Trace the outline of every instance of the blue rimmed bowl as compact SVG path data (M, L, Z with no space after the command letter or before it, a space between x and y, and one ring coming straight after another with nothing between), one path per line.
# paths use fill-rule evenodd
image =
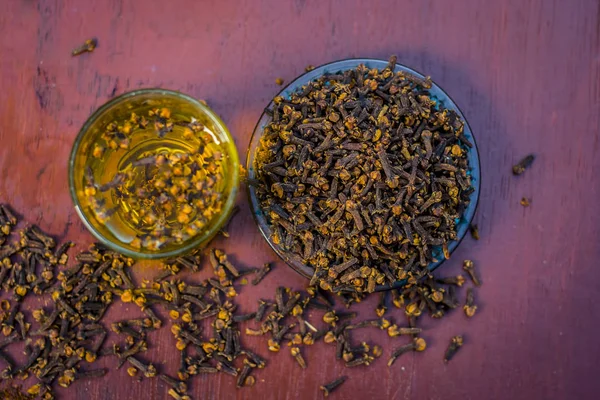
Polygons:
M429 90L430 96L440 107L455 111L464 122L464 135L474 146L468 150L469 172L474 190L470 196L470 203L457 223L457 240L448 243L448 249L451 254L458 246L468 231L478 205L481 181L479 153L475 138L466 118L460 109L447 93L432 81L432 86ZM355 68L362 63L369 68L383 69L388 65L388 61L362 58L363 59L347 59L323 65L301 75L282 89L278 96L288 99L303 86L325 74L334 74ZM262 209L254 187L248 183L248 191L250 205L257 225L262 235L271 247L289 266L302 275L308 278L312 277L314 269L301 262L299 258L285 251L282 246L275 244L272 239L272 233L265 214ZM259 119L252 135L247 154L246 166L248 173L248 182L254 181L256 177L255 162L255 157L264 129L272 119L265 111L273 108L274 104L272 100ZM432 271L439 267L445 260L440 248L434 250L434 256L438 261L429 264L428 269ZM422 78L426 78L422 74L410 68L400 64L396 64L395 72L403 71ZM387 285L378 287L377 290L384 290L404 285L404 281L399 281L391 286Z

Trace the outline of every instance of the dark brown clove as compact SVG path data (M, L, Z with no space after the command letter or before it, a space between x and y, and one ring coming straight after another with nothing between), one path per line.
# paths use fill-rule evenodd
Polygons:
M449 345L445 353L444 358L444 362L447 363L452 359L458 350L462 347L463 343L463 337L459 335L460 336L454 336L451 340Z
M475 269L473 261L469 260L464 260L463 264L463 268L469 275L471 279L476 286L481 286L481 282Z
M388 361L388 367L392 365L396 360L400 356L410 351L424 351L426 347L426 341L422 338L416 338L410 343L406 345L399 347L392 351L391 357Z
M474 304L474 289L472 288L467 288L466 302L463 308L466 315L470 318L474 316L477 310L477 305Z
M271 268L272 268L270 263L265 263L262 268L261 268L257 271L256 275L252 281L252 285L256 286L257 285L262 281L271 270Z
M524 173L526 169L528 169L532 164L535 159L535 155L533 154L529 154L512 167L512 171L514 175L520 175Z
M325 397L327 397L337 388L346 381L347 377L343 376L331 382L324 385L320 386L320 388L323 392Z

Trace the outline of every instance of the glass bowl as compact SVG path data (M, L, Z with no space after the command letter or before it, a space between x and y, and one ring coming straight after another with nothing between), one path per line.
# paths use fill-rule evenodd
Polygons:
M441 106L455 111L465 123L464 128L464 134L474 146L468 151L468 156L470 167L469 171L474 189L470 197L470 202L457 224L457 240L448 243L448 250L451 254L460 243L468 231L478 205L481 181L480 174L480 163L477 145L467 120L459 108L446 92L433 82L429 91L432 99L436 100ZM323 65L301 75L289 84L277 95L289 99L291 94L301 89L301 87L325 74L334 74L356 68L359 64L363 64L370 68L384 69L388 65L388 61L362 58L364 59L347 59ZM248 183L248 195L254 218L263 237L274 251L293 269L310 280L313 274L313 268L305 265L298 256L288 253L280 246L273 242L270 228L265 215L260 206L254 187ZM248 173L248 182L252 182L256 177L256 172L254 166L255 155L265 126L270 122L270 117L266 111L274 106L273 101L271 101L258 121L252 136L247 154L246 166ZM439 267L445 260L441 248L434 250L434 257L439 261L430 263L427 268L432 271ZM410 68L400 64L396 64L395 71L405 71L418 77L425 78L422 74ZM405 281L398 281L394 285L378 286L376 290L385 290L403 285Z
M239 158L233 139L223 122L208 106L189 96L174 91L159 89L141 89L118 96L102 106L90 116L81 129L74 143L69 160L69 180L70 192L77 212L84 224L98 240L115 251L134 258L157 259L174 257L202 247L212 239L227 220L234 206L239 183ZM132 213L126 214L128 204L115 200L115 196L125 185L110 191L101 198L110 213L99 212L95 193L86 192L86 182L93 181L103 185L111 174L122 171L132 165L132 160L138 160L148 154L173 154L177 156L184 154L198 154L200 160L210 160L205 154L221 162L222 179L210 189L218 193L220 205L201 225L198 221L193 229L188 229L191 225L182 220L178 226L181 232L193 232L156 246L141 246L134 241L139 236L131 222ZM160 131L156 122L139 123L139 117L155 115L155 122L160 120L152 110L168 110L172 130ZM113 122L118 125L117 134L119 146L102 147L102 155L98 156L97 143L106 143L106 133ZM134 184L150 181L161 167L147 165L145 175L138 173ZM197 221L206 209L197 208L192 212L190 220ZM196 170L187 176L206 174L206 170L195 163ZM178 211L186 203L178 200L170 205ZM136 193L128 199L142 203ZM131 132L126 138L120 132ZM194 130L186 128L182 126L192 126ZM135 117L137 122L129 124ZM121 128L126 125L130 131ZM181 132L190 133L187 137ZM164 220L170 219L163 214Z

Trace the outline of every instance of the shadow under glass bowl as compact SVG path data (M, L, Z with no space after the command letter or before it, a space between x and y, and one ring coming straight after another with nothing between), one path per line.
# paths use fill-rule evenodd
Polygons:
M227 128L220 118L207 106L194 98L175 91L154 88L152 89L141 89L122 94L103 105L92 114L84 124L74 142L69 161L69 184L71 196L77 213L90 232L102 243L121 254L140 259L162 259L182 255L204 246L213 238L228 219L234 207L239 183L239 158L235 144ZM219 190L223 197L222 210L208 221L206 227L190 238L162 249L152 250L134 247L130 243L134 235L124 235L121 228L118 236L114 227L124 225L123 218L117 212L106 223L99 220L86 199L84 170L89 166L95 175L105 169L116 168L113 163L109 166L103 161L92 161L92 148L112 121L127 121L134 111L138 116L146 116L149 110L163 107L170 109L173 115L186 121L194 118L204 126L204 131L212 137L212 142L225 156L224 168L225 180ZM175 140L171 133L167 133L162 139L150 139L164 146L173 148ZM118 162L137 151L133 139L131 149L123 150L124 154L120 154L113 157ZM134 131L131 135L148 135L148 129L141 133ZM91 162L99 163L90 166Z
M479 154L476 142L467 120L459 108L446 92L433 82L432 87L428 90L432 99L436 101L439 107L455 111L464 122L464 134L473 145L468 152L468 157L470 169L466 172L470 175L474 190L470 197L470 203L457 223L457 240L448 243L448 249L451 254L455 250L469 230L469 226L474 216L478 203L481 183ZM301 75L282 89L278 95L288 100L292 94L300 90L303 86L325 74L334 74L355 68L362 63L369 68L383 69L388 65L388 61L362 58L364 59L347 59L325 64ZM301 261L299 257L284 250L281 246L274 243L271 237L271 230L257 197L255 188L248 183L248 196L254 218L262 235L274 251L293 269L307 278L312 277L314 269ZM270 122L271 118L265 110L258 121L253 133L247 154L246 166L248 173L248 182L252 182L256 177L256 172L254 164L256 152L265 126ZM427 268L431 271L435 270L445 261L441 247L434 248L433 255L439 261L430 263ZM422 74L410 68L400 64L396 64L395 72L402 71L424 78ZM377 291L386 290L404 285L405 281L399 281L392 285L377 286ZM265 109L272 109L274 104L272 100Z

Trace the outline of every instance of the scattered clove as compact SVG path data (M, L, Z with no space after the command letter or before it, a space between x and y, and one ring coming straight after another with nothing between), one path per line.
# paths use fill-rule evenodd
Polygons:
M325 397L327 397L337 388L346 381L347 377L343 376L331 382L324 385L320 386L320 388L323 392Z
M451 340L449 346L446 351L444 357L444 362L447 363L452 359L458 350L462 347L463 343L463 337L459 335L460 336L454 336Z

